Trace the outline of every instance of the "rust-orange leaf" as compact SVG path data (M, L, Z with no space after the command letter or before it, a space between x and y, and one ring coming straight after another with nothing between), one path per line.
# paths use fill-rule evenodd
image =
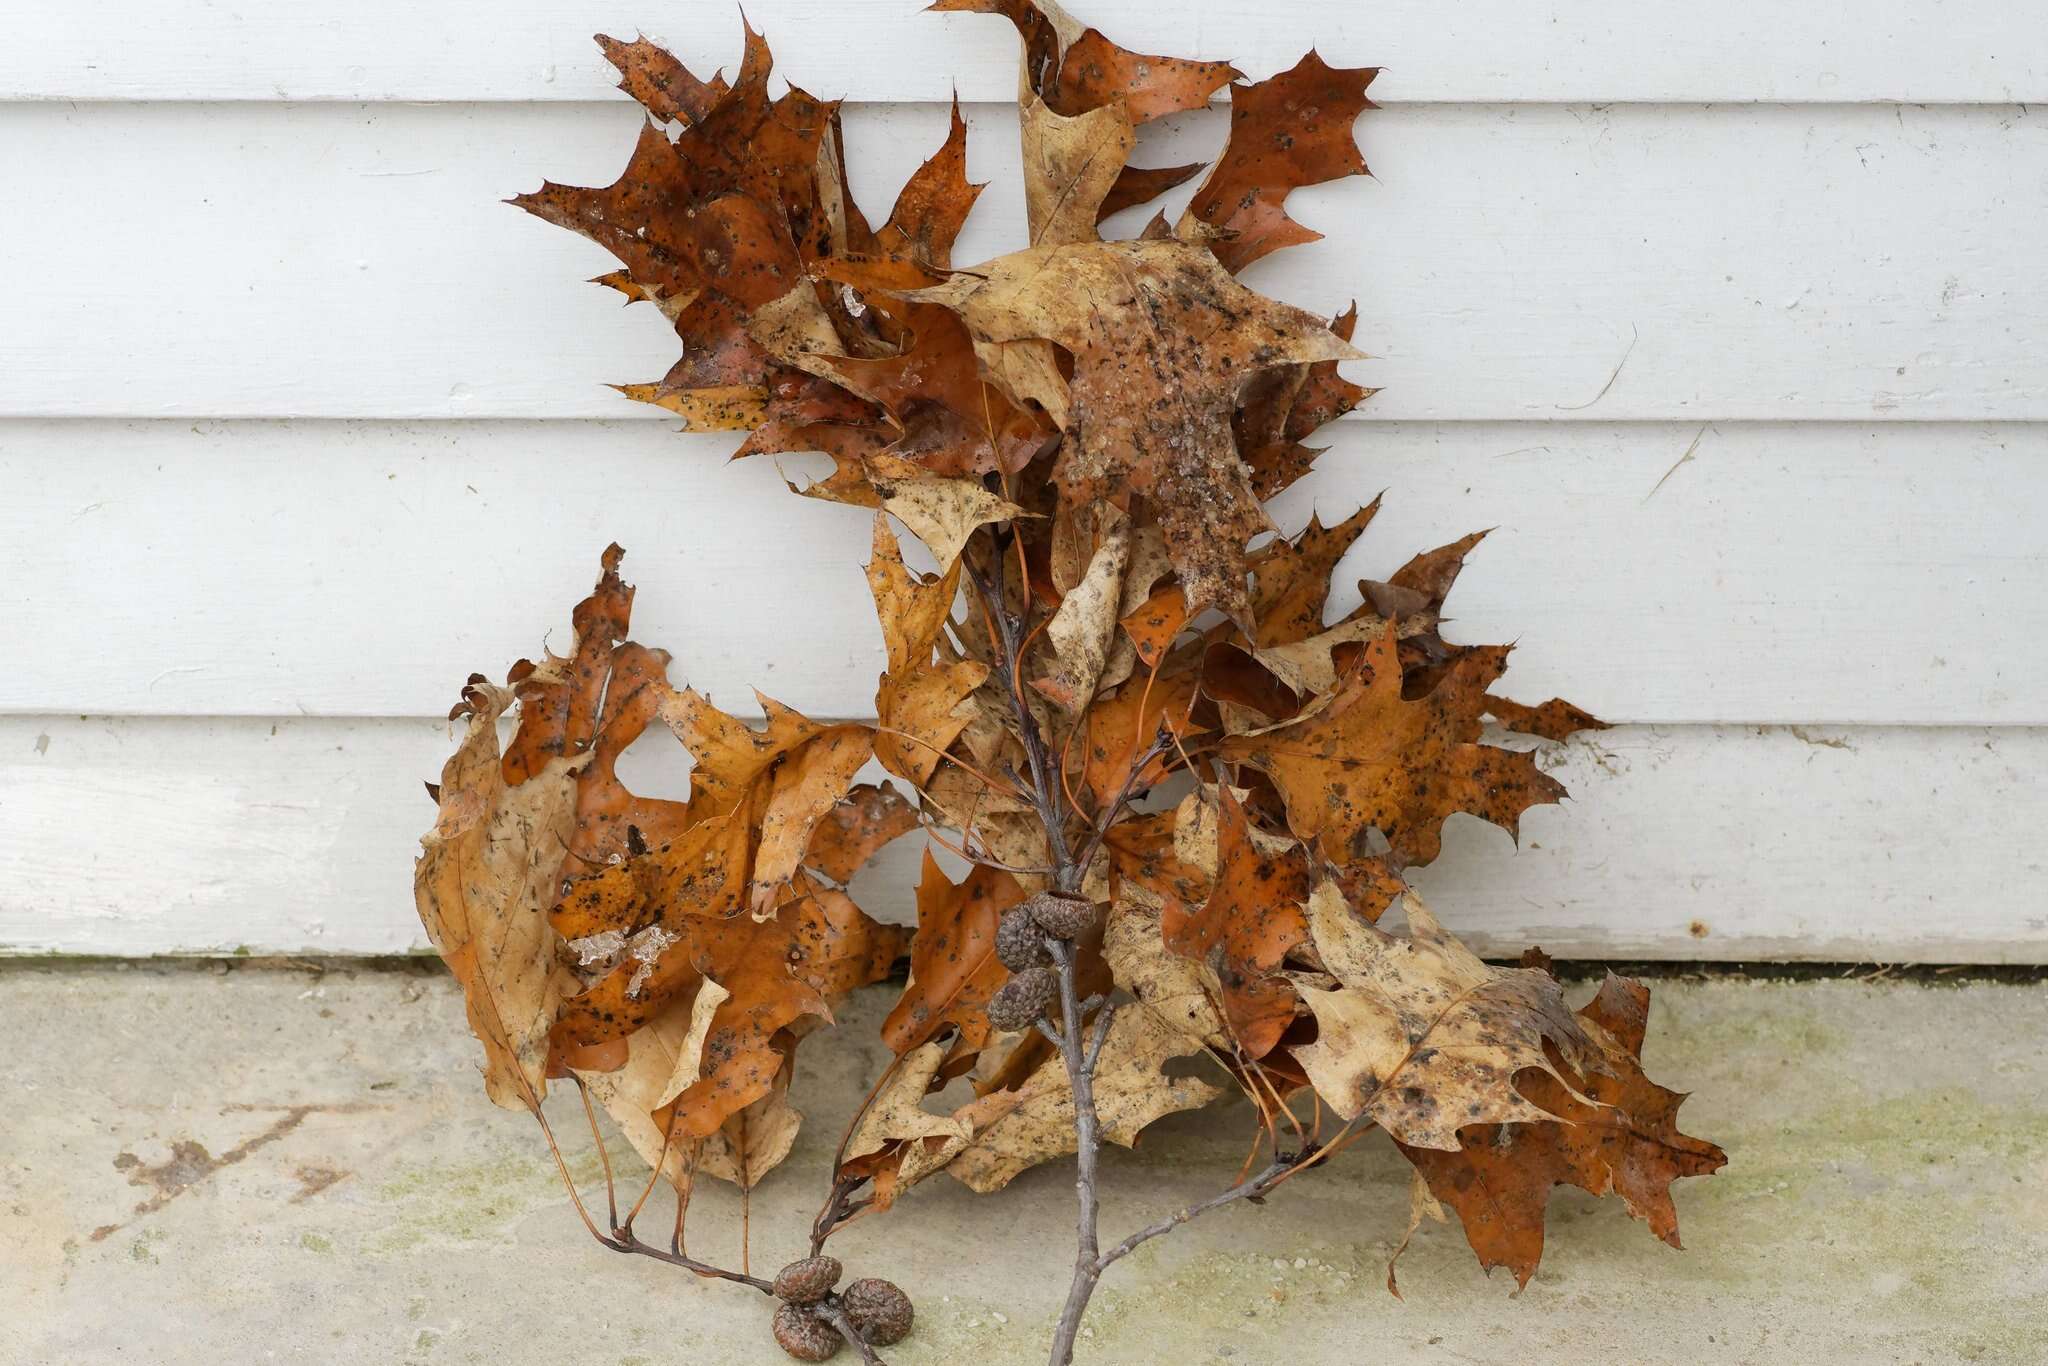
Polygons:
M1572 1097L1556 1079L1538 1072L1525 1072L1516 1084L1531 1101L1560 1117L1558 1121L1474 1126L1459 1131L1463 1147L1455 1152L1397 1145L1427 1180L1431 1193L1456 1211L1483 1267L1505 1266L1524 1286L1537 1269L1544 1243L1544 1213L1554 1186L1568 1184L1598 1195L1619 1194L1631 1215L1647 1222L1654 1236L1679 1247L1678 1224L1669 1186L1680 1177L1710 1175L1726 1163L1721 1148L1679 1132L1675 1115L1685 1097L1648 1081L1639 1063L1650 993L1641 982L1609 974L1593 1001L1577 1012L1603 1047L1612 1075L1591 1072L1581 1080L1582 1093L1599 1104L1590 1106Z
M1182 956L1211 964L1221 982L1227 1023L1247 1058L1257 1059L1269 1053L1296 1015L1296 995L1286 981L1275 975L1288 955L1309 941L1304 907L1314 883L1306 851L1294 843L1255 833L1240 802L1227 786L1220 789L1221 810L1217 836L1217 868L1212 892L1198 908L1169 900L1161 921L1167 946Z
M927 851L918 890L918 925L910 947L910 981L881 1028L885 1043L900 1055L950 1029L968 1049L979 1048L991 1033L985 1006L1010 975L995 956L995 935L1001 912L1024 898L1024 890L1009 873L983 867L973 868L961 884L952 883Z
M1223 755L1268 773L1286 802L1289 824L1297 836L1319 839L1335 858L1367 854L1367 834L1378 829L1402 864L1429 863L1439 852L1442 822L1455 811L1467 811L1515 833L1523 810L1562 798L1564 789L1537 767L1534 756L1478 743L1488 688L1505 667L1507 647L1475 647L1453 663L1433 691L1415 701L1404 700L1394 624L1365 642L1365 651L1328 698L1296 720L1222 742Z
M1281 247L1317 240L1321 235L1287 216L1284 201L1293 189L1368 171L1351 133L1356 116L1373 106L1365 93L1378 68L1331 68L1312 50L1294 68L1258 83L1232 87L1232 124L1228 143L1209 176L1198 189L1181 223L1183 236L1191 219L1227 234L1212 243L1219 259L1233 272Z
M654 117L665 121L684 119L695 121L704 118L728 88L721 75L707 82L698 79L671 54L643 37L629 43L600 34L594 38L621 75L620 88L645 107Z

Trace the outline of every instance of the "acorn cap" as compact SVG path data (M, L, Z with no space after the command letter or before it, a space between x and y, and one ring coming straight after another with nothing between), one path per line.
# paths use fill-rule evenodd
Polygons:
M1038 925L1032 912L1021 904L1004 913L998 927L995 952L999 961L1014 972L1020 972L1045 964L1050 959L1044 942L1045 933Z
M1096 922L1096 908L1092 902L1083 897L1046 891L1038 893L1025 903L1039 927L1047 934L1055 938L1066 940L1077 938Z
M987 1007L988 1020L999 1030L1027 1030L1041 1017L1058 992L1058 977L1050 967L1037 966L1015 975L994 994Z
M838 1282L844 1270L838 1259L827 1256L814 1256L791 1262L777 1273L771 1288L776 1297L790 1304L811 1304L823 1299Z
M905 1292L887 1279L865 1278L852 1283L840 1295L840 1304L852 1323L870 1345L889 1346L901 1341L910 1331L915 1317L912 1302Z
M844 1340L836 1329L807 1307L788 1303L778 1305L773 1322L773 1334L776 1341L788 1355L801 1361L818 1362L828 1360L844 1346Z

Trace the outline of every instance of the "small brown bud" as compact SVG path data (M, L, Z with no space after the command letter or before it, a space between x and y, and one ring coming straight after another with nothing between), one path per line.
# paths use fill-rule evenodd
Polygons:
M865 1278L854 1282L841 1292L840 1302L849 1319L869 1344L876 1346L889 1346L901 1341L911 1331L914 1315L912 1302L905 1292L887 1279Z
M1041 1017L1057 993L1058 979L1051 967L1037 966L1015 975L994 994L987 1007L988 1020L999 1030L1027 1030Z
M1076 939L1096 922L1096 909L1093 903L1081 897L1047 891L1039 893L1025 903L1039 927L1048 935L1063 940Z
M1050 959L1044 943L1045 933L1038 925L1030 910L1021 905L1006 911L1000 920L996 938L996 956L1003 965L1016 973L1045 964Z
M773 1334L776 1341L789 1356L805 1362L822 1362L834 1356L845 1343L838 1331L808 1307L786 1303L778 1306L773 1321Z
M792 1304L811 1304L823 1299L838 1282L844 1270L837 1259L827 1256L815 1256L791 1262L778 1272L772 1284L772 1292L777 1298Z

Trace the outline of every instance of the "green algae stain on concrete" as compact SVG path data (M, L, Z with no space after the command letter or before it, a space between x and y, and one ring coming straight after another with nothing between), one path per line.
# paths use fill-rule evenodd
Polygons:
M160 1265L160 1260L154 1249L166 1240L167 1235L160 1230L154 1229L145 1229L131 1241L127 1254L130 1260L139 1264Z
M1816 992L1809 983L1753 983L1753 996L1729 1000L1676 983L1652 982L1652 1012L1646 1056L1647 1069L1666 1084L1682 1087L1725 1072L1732 1061L1754 1075L1773 1062L1784 1062L1803 1069L1825 1070L1827 1058L1846 1049L1854 1037L1836 1018L1832 993Z
M1386 1299L1383 1282L1386 1247L1376 1244L1341 1247L1321 1243L1287 1255L1217 1251L1194 1257L1168 1271L1152 1264L1118 1269L1142 1290L1106 1287L1097 1294L1088 1318L1102 1352L1134 1352L1166 1342L1185 1344L1191 1352L1202 1345L1282 1340L1289 1319L1309 1310L1351 1302L1366 1294Z
M1962 1091L1929 1091L1888 1101L1824 1104L1778 1127L1753 1129L1730 1143L1731 1165L1720 1175L1676 1187L1687 1248L1682 1273L1694 1283L1745 1293L1782 1293L1786 1284L1869 1285L1881 1299L1900 1294L1895 1317L1910 1320L1916 1304L1968 1306L1971 1328L2000 1351L2031 1335L2030 1349L2048 1339L2048 1325L2029 1325L1997 1289L2009 1272L1993 1247L2009 1247L2015 1235L2048 1256L2048 1230L2028 1236L2012 1202L2048 1168L2048 1108L1990 1104ZM1628 1259L1615 1250L1593 1249L1602 1274L1629 1275ZM1987 1360L2048 1360L2048 1353L2030 1350ZM1957 1179L1958 1167L1988 1179Z
M1848 1162L1891 1185L1962 1157L2020 1166L2048 1155L2048 1108L1990 1105L1965 1092L1923 1092L1892 1100L1823 1107L1791 1123L1750 1129L1732 1143L1730 1167L1709 1181L1689 1183L1683 1189L1710 1193L1709 1198L1743 1198L1791 1188Z
M371 1251L388 1254L406 1252L426 1245L453 1242L481 1242L501 1239L507 1224L536 1210L569 1202L552 1159L544 1152L508 1152L484 1161L407 1166L377 1188L377 1197L390 1207L390 1220L383 1233L368 1244ZM568 1159L570 1173L580 1186L603 1179L598 1153L591 1151Z
M316 1254L327 1255L333 1253L334 1245L330 1239L316 1232L307 1231L300 1235L299 1244L303 1249Z

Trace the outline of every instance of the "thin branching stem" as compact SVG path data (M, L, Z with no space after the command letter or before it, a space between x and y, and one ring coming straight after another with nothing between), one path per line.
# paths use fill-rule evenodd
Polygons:
M1260 1173L1205 1200L1185 1207L1135 1232L1097 1257L1094 1268L1098 1275L1115 1262L1128 1255L1145 1242L1169 1232L1204 1213L1244 1199L1257 1199L1293 1167L1289 1162L1276 1160Z
M1071 945L1061 941L1048 941L1058 967L1060 998L1067 1026L1060 1034L1061 1049L1073 1091L1076 1133L1077 1244L1075 1266L1069 1293L1056 1326L1051 1358L1052 1366L1068 1366L1084 1313L1100 1275L1098 1243L1099 1205L1098 1189L1099 1121L1093 1097L1094 1059L1081 1041L1081 1013L1076 982L1077 955Z
M1061 940L1046 940L1058 971L1061 1028L1041 1019L1038 1031L1061 1051L1074 1099L1077 1192L1076 1257L1068 1294L1054 1331L1049 1366L1069 1366L1088 1304L1105 1269L1147 1242L1209 1211L1247 1200L1257 1202L1277 1185L1323 1160L1356 1133L1356 1120L1319 1148L1295 1154L1279 1153L1265 1169L1215 1195L1169 1214L1103 1252L1099 1235L1099 1162L1101 1127L1094 1096L1094 1081L1116 1008L1101 997L1080 998L1077 947ZM1022 616L1011 608L1004 589L1005 535L995 531L987 572L963 560L991 631L994 657L990 674L1010 703L1029 770L1029 783L1019 780L1044 829L1055 890L1076 894L1110 830L1129 802L1146 767L1158 756L1174 750L1191 770L1194 766L1178 732L1163 720L1150 745L1139 755L1136 742L1119 792L1089 820L1078 850L1069 840L1067 818L1078 806L1067 789L1063 749L1057 765L1022 690L1023 652L1036 632L1029 628L1028 581L1022 600ZM1298 1135L1303 1135L1299 1120L1275 1092L1272 1100ZM1267 1133L1277 1141L1271 1114L1260 1106ZM1099 1009L1090 1030L1083 1027L1089 1009Z

